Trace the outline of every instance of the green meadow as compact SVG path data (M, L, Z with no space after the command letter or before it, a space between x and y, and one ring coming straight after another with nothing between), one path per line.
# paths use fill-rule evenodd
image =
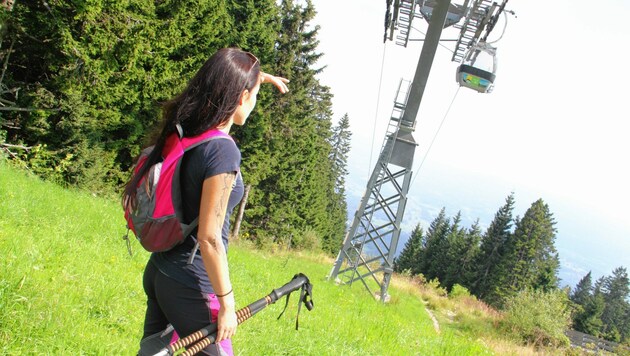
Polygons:
M100 355L111 354L132 355L136 353L142 330L145 298L140 282L148 255L137 242L132 241L133 256L129 255L123 236L126 231L121 209L117 201L66 188L44 181L0 162L0 331L0 353L7 355L51 354ZM283 299L265 309L239 326L233 344L237 355L467 355L520 354L533 352L496 338L492 328L492 320L475 310L454 317L438 312L439 331L425 308L452 308L438 298L426 300L411 284L398 280L390 287L391 301L386 304L375 301L358 282L351 286L338 286L325 279L331 267L331 259L321 254L257 250L243 241L231 244L229 255L231 273L239 309L256 300L289 281L297 273L306 273L313 285L314 309L310 312L303 307L299 316L299 330L295 330L298 294L292 295L285 314L278 320L285 303Z

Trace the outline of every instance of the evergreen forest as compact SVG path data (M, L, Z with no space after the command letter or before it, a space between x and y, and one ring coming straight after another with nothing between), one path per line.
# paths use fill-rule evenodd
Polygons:
M318 25L312 24L316 11L311 1L241 0L100 0L84 1L62 0L3 0L0 9L0 146L3 157L43 178L67 187L74 187L102 196L119 197L134 161L158 126L161 104L177 94L211 54L222 47L239 47L259 57L263 71L290 79L290 92L283 96L270 87L261 88L257 106L245 126L234 128L232 134L243 154L242 175L250 189L239 238L252 241L255 245L320 250L332 255L339 251L346 228L347 211L345 186L351 132L349 116L333 117L331 88L322 85L316 75L325 69L318 64ZM461 286L496 309L508 308L522 290L562 294L575 329L618 342L630 341L630 284L626 268L620 266L612 274L593 281L589 272L573 290L562 289L558 278L559 256L555 246L555 221L548 205L540 198L521 216L514 216L514 197L511 193L484 232L479 221L468 228L462 225L461 213L449 218L443 209L427 228L417 225L395 262L396 272L438 281L448 292Z
M294 248L317 246L332 253L338 250L345 231L346 205L343 187L350 135L347 117L333 120L330 89L320 84L316 76L323 68L317 67L318 27L310 24L316 12L310 2L259 0L226 1L222 0L36 1L5 2L1 11L1 42L2 68L0 100L0 140L4 154L41 176L67 186L76 186L96 194L117 196L126 181L135 158L146 145L159 120L160 104L177 94L211 54L222 47L238 47L253 53L260 59L262 71L291 79L289 95L279 95L271 88L262 87L256 109L245 126L232 132L242 152L244 181L251 187L241 234L261 245L278 244Z
M576 330L615 342L630 342L630 282L626 268L622 266L614 270L611 276L603 276L593 283L590 271L571 291L568 286L561 289L558 274L560 266L559 255L554 245L556 234L555 221L548 205L541 199L533 202L522 217L514 216L515 197L513 193L506 198L505 204L496 212L486 231L482 231L478 220L468 228L462 226L461 213L457 213L455 217L447 217L444 207L425 231L418 223L395 262L395 272L414 276L419 275L427 281L436 281L448 291L463 287L477 297L499 310L503 310L520 297L522 291L536 291L542 293L559 294L571 315L572 327Z

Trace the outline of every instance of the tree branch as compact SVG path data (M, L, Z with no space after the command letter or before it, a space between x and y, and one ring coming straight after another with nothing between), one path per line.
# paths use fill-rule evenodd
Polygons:
M0 143L0 147L1 146L4 148L13 148L22 149L28 151L32 149L33 147L31 146L15 145L7 143Z
M6 71L8 67L8 63L10 55L12 52L15 41L15 38L13 38L9 49L6 56L3 66L2 73L0 79L0 84L3 82Z
M0 99L0 103L11 104L9 105L14 105L17 103L1 98Z
M42 111L59 111L62 109L58 108L48 109L47 108L41 109L43 108L30 108L10 107L1 107L0 105L0 111L19 111L23 112Z

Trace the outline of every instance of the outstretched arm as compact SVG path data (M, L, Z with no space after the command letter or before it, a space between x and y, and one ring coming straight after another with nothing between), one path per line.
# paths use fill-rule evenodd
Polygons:
M261 84L266 83L271 83L275 85L281 93L285 93L289 91L287 84L290 81L287 79L282 77L278 77L267 73L261 72Z

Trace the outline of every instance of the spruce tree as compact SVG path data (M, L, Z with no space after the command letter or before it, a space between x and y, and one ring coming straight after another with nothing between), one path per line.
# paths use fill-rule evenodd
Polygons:
M573 327L577 330L597 337L601 336L603 326L603 322L601 318L605 307L605 300L601 293L587 296L579 306L577 311L573 319Z
M603 277L599 280L597 292L602 295L605 305L601 318L603 325L603 334L607 339L618 342L630 339L630 324L628 317L630 310L630 306L628 299L630 296L630 281L625 267L618 267L613 272L611 276Z
M330 158L333 168L333 172L336 177L335 188L336 191L345 196L345 179L348 174L347 161L351 146L351 141L352 133L350 130L350 121L347 113L342 116L342 117L336 126L335 125L332 129L331 143L332 147Z
M512 215L514 204L514 195L512 192L506 199L505 204L500 208L481 240L480 249L476 264L477 266L476 278L471 287L474 294L483 299L493 288L493 283L496 278L496 269L503 257L506 243L511 235L512 219Z
M492 292L486 297L491 304L500 305L507 298L526 288L540 289L544 291L550 291L557 288L558 279L557 274L559 267L559 259L555 247L555 222L546 204L540 199L531 205L522 218L516 222L516 227L511 239L507 242L504 255L499 263Z
M570 295L570 300L575 303L583 306L588 299L593 294L592 277L590 270L585 276L580 279L575 288Z
M165 1L160 3L133 1L111 6L105 1L91 1L78 6L75 2L62 0L52 3L19 1L14 8L11 21L14 25L11 36L16 40L17 45L9 63L12 80L21 83L20 106L53 109L33 112L11 113L11 120L21 128L8 134L10 140L32 146L39 145L36 154L24 157L38 174L69 184L77 184L98 193L118 187L128 178L125 173L144 144L143 139L158 119L158 102L165 100L181 89L191 75L212 52L225 44L221 41L229 30L229 19L223 1Z
M334 182L333 189L329 195L329 203L328 210L330 213L330 225L333 227L328 236L324 236L323 246L324 250L333 253L337 252L341 246L346 228L347 208L345 186L345 180L348 173L347 163L350 147L352 133L350 129L349 117L345 113L336 126L332 127L332 135L330 139L330 143L332 147L331 153L329 158L332 169L331 174Z
M465 231L463 238L463 244L457 260L455 262L455 266L453 269L453 278L454 282L466 287L470 290L476 276L477 265L476 265L479 253L480 252L479 245L481 238L481 230L479 226L479 220L477 220L470 228Z
M250 198L253 206L248 215L252 234L260 243L282 243L290 246L293 237L309 231L317 235L320 240L331 241L342 238L346 213L340 210L334 211L335 217L329 214L330 193L334 191L336 178L329 158L332 148L330 144L331 130L331 95L328 87L322 86L315 76L320 69L314 68L321 54L317 53L317 26L311 28L310 23L316 12L308 0L302 7L289 0L280 3L280 29L275 46L275 73L291 79L291 90L288 94L277 98L274 105L278 109L272 120L269 131L265 133L267 147L273 158L264 163L265 176L262 175Z
M256 198L260 193L259 182L265 178L277 166L278 154L273 151L269 142L274 129L274 124L276 113L280 109L275 106L276 100L280 95L274 87L269 85L262 85L258 95L258 102L256 108L251 114L246 125L238 127L233 127L233 136L238 143L242 154L243 160L241 168L245 182L253 187L252 192L253 199L248 206L248 217L258 216ZM283 73L278 73L275 47L281 21L279 8L273 0L263 0L254 2L253 0L239 0L227 2L227 7L232 19L231 29L228 42L232 46L236 46L252 52L259 58L262 71L278 75ZM246 225L250 226L247 220Z
M446 217L445 208L442 208L438 216L432 222L427 230L426 245L422 259L422 267L420 272L429 280L436 278L442 282L446 275L448 263L448 235L451 229L450 219Z
M465 258L467 245L466 236L466 228L460 227L461 219L461 211L459 211L453 220L447 239L448 243L447 244L445 272L443 277L442 284L447 290L450 290L454 284L463 284L463 270L464 266L462 262Z
M411 274L416 274L413 272L419 271L418 265L421 261L420 260L423 247L423 230L420 224L417 224L411 233L411 234L399 256L394 260L394 272L401 273L408 270Z
M578 283L575 288L570 294L570 300L576 304L576 310L573 317L573 328L579 331L595 336L599 336L603 324L601 318L605 304L604 299L601 293L594 294L593 289L591 272L589 271Z

